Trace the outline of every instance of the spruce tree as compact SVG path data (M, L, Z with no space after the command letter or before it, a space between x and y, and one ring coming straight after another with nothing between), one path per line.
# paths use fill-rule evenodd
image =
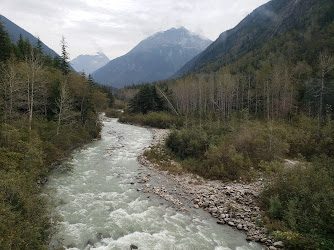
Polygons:
M36 47L34 47L35 54L38 56L42 56L43 54L43 50L42 43L39 37L38 38L37 42Z
M68 60L69 62L69 55L67 51L66 52L67 45L64 36L62 36L61 45L61 57L60 66L61 70L63 73L63 75L67 75L70 71L70 66Z
M151 111L155 112L164 110L164 104L162 99L158 94L156 90L155 86L150 86L146 84L141 87L141 88L139 92L130 102L130 110L135 113L141 113L146 114Z
M3 24L0 19L0 61L5 61L10 58L10 55L12 51L12 45L11 40L10 40L7 32Z

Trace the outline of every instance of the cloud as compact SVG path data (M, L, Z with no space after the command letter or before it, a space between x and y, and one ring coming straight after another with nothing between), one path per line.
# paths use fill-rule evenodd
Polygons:
M36 36L40 36L41 40L56 51L60 51L60 39L63 34L68 42L70 56L73 58L80 54L93 54L97 51L103 51L110 59L123 55L131 49L142 40L153 34L170 28L183 26L191 31L214 40L224 31L232 28L248 14L257 7L267 2L269 0L236 0L232 2L227 0L154 0L64 0L2 0L1 6L2 14L21 27Z

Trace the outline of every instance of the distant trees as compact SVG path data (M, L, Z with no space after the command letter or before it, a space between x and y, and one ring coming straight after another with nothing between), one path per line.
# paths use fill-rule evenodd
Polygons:
M53 60L50 56L43 54L40 40L36 46L32 46L28 40L23 40L22 35L16 45L12 43L0 23L0 202L0 249L44 249L49 243L50 237L53 233L52 222L47 199L41 196L39 184L43 182L52 163L63 158L73 149L98 136L101 127L98 117L99 113L113 102L106 96L112 96L108 88L101 87L91 79L87 80L85 76L69 70L65 46L63 46L64 59L56 56Z
M2 22L0 18L0 20L0 57L0 62L3 62L9 59L10 55L12 51L12 44L8 36L8 34L4 27L3 23Z
M162 99L158 94L156 89L154 85L151 86L147 84L144 84L140 89L137 95L130 101L129 106L130 111L136 113L141 113L146 114L151 111L161 111L165 109L164 104Z
M20 85L20 81L21 81L18 68L18 64L16 59L13 55L7 62L6 64L1 64L0 69L0 81L2 82L1 87L2 98L4 103L4 119L5 121L12 120L14 117L14 111L16 111L18 104L18 99L17 92L19 91Z

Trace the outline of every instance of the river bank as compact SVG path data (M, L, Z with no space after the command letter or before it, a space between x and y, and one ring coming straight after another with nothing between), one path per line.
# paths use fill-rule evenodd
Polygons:
M261 216L262 212L257 204L257 200L264 187L262 178L252 183L244 183L234 182L226 183L219 181L208 181L199 176L187 173L175 174L165 171L160 170L159 165L151 162L143 154L138 157L140 163L156 174L143 174L137 177L142 179L139 181L146 184L140 191L157 195L169 202L180 210L187 211L191 209L203 209L212 215L216 219L218 224L225 224L245 233L248 241L260 242L272 250L284 247L282 242L275 242L272 238L267 236L267 231L261 224ZM153 138L152 145L146 150L150 150L154 146L162 144L170 130L152 128ZM174 161L173 164L179 164Z
M44 194L52 200L55 207L55 213L61 217L58 231L54 234L50 243L50 249L66 248L71 249L96 249L100 250L121 249L128 249L134 245L143 250L160 249L200 250L225 249L244 249L261 250L262 246L253 242L247 242L244 234L227 227L223 227L217 224L214 218L200 209L192 211L190 205L193 201L186 196L180 201L189 212L180 211L172 206L166 200L152 194L138 191L145 189L148 185L156 186L160 183L169 183L168 179L143 166L136 159L152 143L152 133L145 128L123 124L114 119L104 118L101 134L101 140L95 141L75 152L68 161L64 162L63 166L71 166L70 170L52 172L48 181L44 187ZM173 187L177 192L182 193L180 188L167 184L166 189ZM150 179L150 183L144 182L146 176Z

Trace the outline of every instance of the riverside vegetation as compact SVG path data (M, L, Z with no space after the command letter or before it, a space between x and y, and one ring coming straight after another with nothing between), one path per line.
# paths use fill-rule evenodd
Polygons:
M266 186L257 202L264 211L263 219L258 223L266 226L270 234L278 240L284 241L286 247L292 249L334 249L334 243L334 171L334 123L333 119L334 93L334 42L333 2L322 0L314 3L312 15L303 16L303 22L298 23L276 36L261 40L261 46L254 40L249 48L238 54L237 49L224 53L219 60L209 53L201 55L209 62L180 78L124 88L119 94L119 98L129 102L128 109L121 117L119 121L173 129L162 148L155 148L145 154L151 161L159 162L164 168L175 172L184 171L195 173L208 179L217 179L225 181L251 181L264 176L266 181ZM293 1L272 1L267 4L274 8L276 4L284 5ZM285 159L293 160L294 164L288 166L283 163ZM249 26L247 32L252 33L257 27ZM171 165L169 159L181 163ZM146 95L152 87L151 98Z
M65 40L62 40L62 57L51 58L50 56L43 54L41 43L32 46L28 40L20 39L17 44L13 44L9 39L6 31L0 21L0 149L0 249L46 249L57 222L50 217L52 209L48 201L41 195L40 187L47 179L48 171L53 168L56 162L63 159L74 149L99 136L101 125L98 119L98 113L105 109L113 99L107 87L98 86L90 77L87 81L86 76L70 71Z
M162 163L164 168L174 171L188 171L210 179L217 179L225 181L251 181L265 177L265 187L257 202L265 213L258 223L265 226L270 234L290 249L334 249L334 123L333 119L334 93L334 2L330 0L273 0L248 16L234 29L221 35L218 40L185 68L187 74L179 78L124 88L118 94L118 99L130 102L124 113L109 109L108 113L119 117L122 122L173 129L162 148L155 148L145 154L150 160ZM39 195L37 182L47 175L47 165L60 158L69 150L98 135L97 111L106 106L108 101L100 89L82 76L70 72L66 66L66 52L61 59L42 56L44 67L37 67L36 61L39 45L32 49L21 39L17 45L11 44L5 33L0 28L2 70L1 89L1 153L1 210L5 216L0 219L0 246L4 248L42 248L51 233L46 203ZM295 164L289 165L284 164L285 159L293 160ZM36 68L41 75L36 81ZM30 53L22 53L26 47ZM72 89L70 98L68 89Z
M332 219L333 215L334 197L333 191L334 185L333 167L334 161L333 153L334 121L329 118L319 130L317 118L310 118L303 114L298 114L289 121L281 120L246 120L236 116L230 119L216 120L209 118L202 120L200 126L198 119L194 118L187 127L172 130L164 145L156 146L144 154L152 162L158 164L162 169L175 173L189 172L197 174L207 179L220 180L227 182L231 181L252 182L262 177L265 181L265 188L257 201L259 205L265 212L258 223L266 227L270 235L277 240L282 240L288 249L333 249L333 226ZM137 114L133 116L129 114L122 118L132 117L130 121L137 120L152 120L147 117L159 117L159 112L145 115ZM288 166L284 163L284 159L294 159L296 164ZM175 123L171 121L167 127L175 127ZM154 126L156 121L145 124Z

